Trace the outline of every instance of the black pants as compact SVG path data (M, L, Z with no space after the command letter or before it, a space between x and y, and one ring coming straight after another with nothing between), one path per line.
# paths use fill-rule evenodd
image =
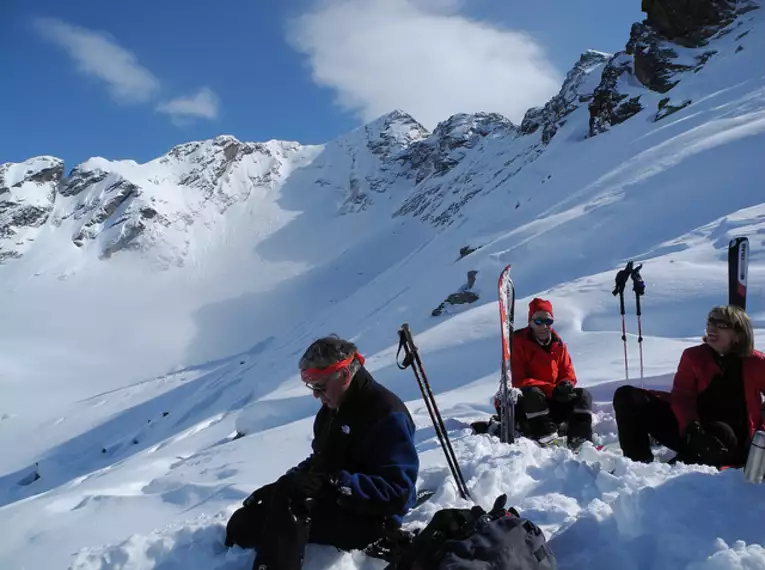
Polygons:
M631 386L622 386L614 392L613 403L620 445L625 456L635 461L652 462L653 456L650 446L649 436L655 438L659 443L672 450L678 452L678 461L700 464L705 463L688 448L684 439L680 434L680 427L669 402L648 391ZM746 457L745 442L741 442L730 425L717 421L706 421L702 418L700 423L706 432L717 437L724 446L730 451L719 465L737 465L743 463Z
M265 556L272 561L276 557L280 561L298 556L302 559L303 550L307 542L329 545L345 550L363 549L386 535L387 528L383 519L358 514L342 509L330 497L320 497L311 508L311 523L304 529L294 528L295 522L288 509L274 511L274 501L265 500L261 503L243 507L234 512L227 525L226 545L258 549L258 557ZM291 549L299 552L282 552L286 549ZM301 537L301 530L305 535ZM285 541L282 537L289 537ZM264 552L270 550L275 552Z
M580 438L592 441L592 395L585 389L576 387L574 391L576 396L573 400L563 403L547 398L542 390L536 387L521 388L522 396L518 401L515 411L520 430L533 438L543 437L559 429L561 423L568 422L567 435L569 439Z

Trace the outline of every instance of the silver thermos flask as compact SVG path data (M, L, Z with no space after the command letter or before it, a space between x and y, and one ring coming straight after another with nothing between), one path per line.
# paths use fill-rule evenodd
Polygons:
M757 430L753 437L744 471L746 480L753 483L761 483L765 474L765 431Z

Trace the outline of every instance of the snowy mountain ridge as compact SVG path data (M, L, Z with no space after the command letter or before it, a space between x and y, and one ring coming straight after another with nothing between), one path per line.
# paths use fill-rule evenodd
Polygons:
M316 193L337 204L337 214L364 210L386 195L395 205L386 215L413 216L436 226L447 226L460 219L463 206L476 197L504 188L514 191L513 177L547 150L558 130L580 106L590 114L589 132L573 134L580 142L602 133L645 109L655 107L657 121L691 103L692 99L654 96L673 88L687 71L698 71L717 51L707 46L715 37L732 32L733 10L724 2L695 23L665 21L650 9L646 21L634 25L625 51L612 55L588 49L568 73L559 93L542 107L530 109L519 126L494 113L457 114L440 123L431 134L408 114L398 109L327 144L307 147L294 142L244 143L229 135L177 145L163 156L144 164L95 158L76 166L66 178L58 165L52 172L44 157L0 167L0 190L12 187L18 182L4 179L2 172L24 170L30 182L50 171L44 190L26 190L30 185L16 188L0 205L0 261L17 259L32 247L36 236L46 228L79 249L92 250L95 257L104 259L122 251L139 250L164 267L182 264L207 237L196 231L198 226L211 230L229 207L256 199L262 193L277 191L297 169L308 168L317 175L300 177L303 193ZM738 13L746 13L754 5L748 2L735 4ZM495 168L488 181L475 182L489 168Z

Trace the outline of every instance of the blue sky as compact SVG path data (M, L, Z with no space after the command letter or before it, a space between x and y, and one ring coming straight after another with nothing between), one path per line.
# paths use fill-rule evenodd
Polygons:
M496 111L518 122L528 107L543 103L556 91L564 75L582 51L589 48L612 52L623 49L632 22L641 20L640 0L527 1L461 0L229 0L217 3L200 0L108 2L101 0L5 0L0 23L0 64L5 80L0 96L0 163L46 154L62 157L68 169L91 156L146 161L165 153L175 144L229 133L247 142L280 139L320 144L396 107L405 110L429 128L456 112Z

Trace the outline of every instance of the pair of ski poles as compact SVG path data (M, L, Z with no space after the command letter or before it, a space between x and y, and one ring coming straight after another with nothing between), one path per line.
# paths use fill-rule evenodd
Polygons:
M620 309L622 324L622 338L624 346L625 376L629 381L629 373L627 347L626 325L625 320L625 304L624 293L626 285L629 279L632 279L636 302L636 312L638 328L638 340L640 359L640 368L641 388L644 388L644 378L642 336L641 307L640 297L645 294L645 282L640 274L641 264L635 267L633 261L629 261L623 270L618 271L615 280L615 287L612 293L614 296L618 295L620 300Z
M456 483L461 498L465 500L472 499L463 476L434 396L412 337L408 324L404 323L399 331L399 345L396 357L397 366L402 370L414 364L412 368L436 432L438 438L444 452L449 468ZM398 364L398 356L403 348L405 355L402 364Z

